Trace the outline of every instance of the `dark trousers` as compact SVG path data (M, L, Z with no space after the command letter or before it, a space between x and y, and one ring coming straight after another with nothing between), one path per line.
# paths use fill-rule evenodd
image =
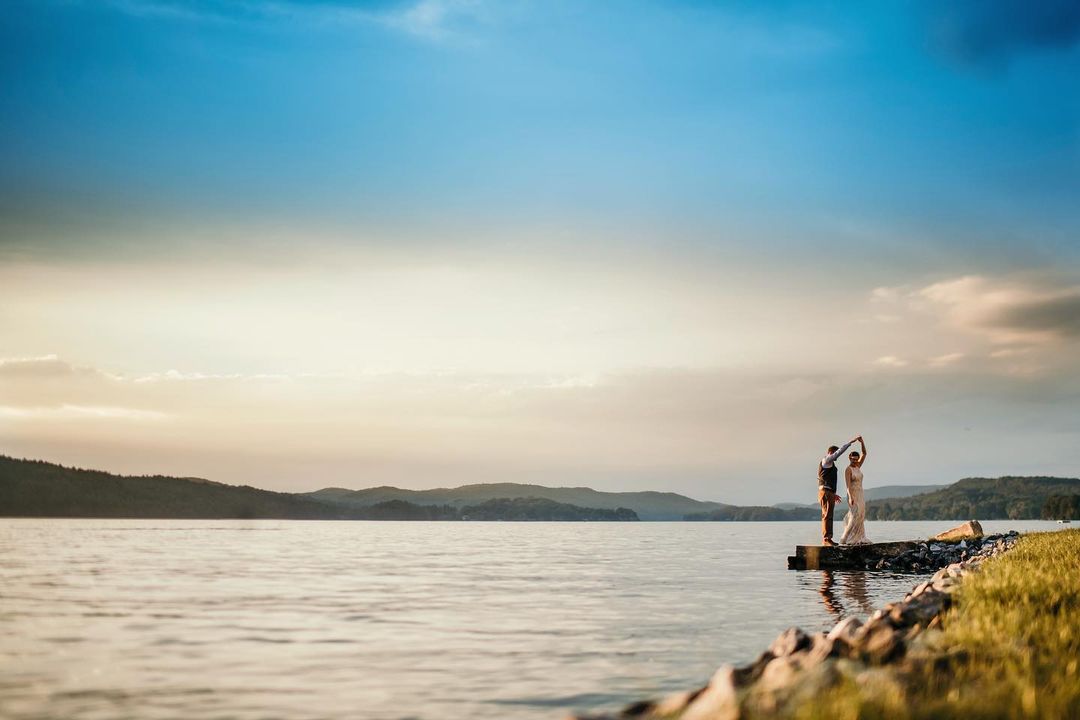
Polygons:
M834 511L836 503L836 494L832 491L824 487L819 487L819 503L821 507L822 515L822 536L823 540L832 541L833 531Z

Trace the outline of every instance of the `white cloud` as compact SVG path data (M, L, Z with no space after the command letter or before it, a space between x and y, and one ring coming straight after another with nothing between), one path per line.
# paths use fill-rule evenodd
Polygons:
M462 22L477 20L483 15L483 4L477 0L421 0L403 10L386 16L385 21L387 25L403 30L412 35L432 39L442 39L451 34L453 27Z
M900 301L904 294L904 290L899 287L883 287L874 288L871 292L870 298L872 302L879 303L895 303Z
M873 364L878 366L890 368L897 368L906 367L909 363L908 361L893 355L888 355L879 357L873 361Z
M132 382L139 383L170 382L194 381L239 379L245 376L238 374L206 374L197 372L189 373L184 373L174 369L171 369L162 373L153 373L135 378Z
M964 353L957 352L953 352L934 357L929 360L928 363L931 367L937 368L946 367L954 364L965 357Z
M62 359L56 353L38 356L0 358L0 378L53 378L69 376L99 376L111 379L120 379L119 376L112 375L87 366L78 366Z
M147 421L165 420L169 415L158 411L110 406L92 406L69 404L63 404L56 407L32 407L0 406L0 417L34 419L57 420L84 419L109 419Z
M916 297L923 309L941 312L948 323L959 330L983 335L996 344L1045 344L1080 335L1080 286L1060 284L1046 278L995 279L971 275L935 283L918 290Z

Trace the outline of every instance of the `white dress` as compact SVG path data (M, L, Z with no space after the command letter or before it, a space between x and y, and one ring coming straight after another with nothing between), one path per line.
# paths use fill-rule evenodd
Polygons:
M850 477L848 481L848 495L849 509L846 516L843 535L840 540L840 544L867 544L871 542L867 537L865 531L865 502L863 494L863 476L861 468L855 467L850 467Z

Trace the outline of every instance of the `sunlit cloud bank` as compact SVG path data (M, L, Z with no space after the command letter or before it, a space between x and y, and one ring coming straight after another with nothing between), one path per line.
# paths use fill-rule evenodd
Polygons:
M22 347L63 347L64 353L28 353L0 361L0 439L7 451L131 472L170 472L283 489L389 484L422 487L509 480L619 488L666 488L724 501L756 502L803 497L820 446L860 431L873 438L879 482L942 481L973 473L1069 472L1077 457L1080 349L1068 320L1054 310L1072 298L1076 285L1058 275L958 276L923 283L830 290L828 279L788 297L723 280L726 271L698 268L667 280L674 266L579 272L564 264L388 267L369 261L327 271L232 275L217 267L193 277L147 266L68 274L65 284L44 281L56 268L22 269L7 284L19 316L5 320Z

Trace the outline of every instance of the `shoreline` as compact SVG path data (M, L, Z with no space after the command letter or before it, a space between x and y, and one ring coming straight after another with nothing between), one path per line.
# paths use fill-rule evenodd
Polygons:
M977 600L973 586L997 580L996 576L1012 568L998 566L999 558L1011 558L1018 545L1026 548L1043 536L1064 535L1080 556L1080 529L1022 535L1014 532L964 540L964 560L939 567L930 579L917 584L905 597L874 612L864 623L853 617L842 619L827 632L809 634L796 627L787 628L755 661L742 666L723 665L706 685L659 699L634 702L616 711L570 715L573 720L730 720L736 718L827 717L838 711L853 717L928 717L970 714L969 705L959 702L961 688L948 688L944 706L936 705L933 713L925 714L917 701L907 705L909 695L918 693L918 684L911 681L928 673L936 682L948 684L953 663L974 653L973 641L951 646L945 643L945 626L962 626L968 612L958 599L962 590ZM1065 688L1066 703L1075 700L1080 711L1080 676L1073 690ZM1067 610L1080 615L1079 593L1068 597ZM1076 675L1076 658L1064 658L1066 672ZM944 559L955 557L959 542L939 554ZM1075 633L1068 647L1080 650L1080 636ZM1038 565L1046 551L1040 551L1038 558L1024 560ZM956 671L955 677L961 680L966 676Z

